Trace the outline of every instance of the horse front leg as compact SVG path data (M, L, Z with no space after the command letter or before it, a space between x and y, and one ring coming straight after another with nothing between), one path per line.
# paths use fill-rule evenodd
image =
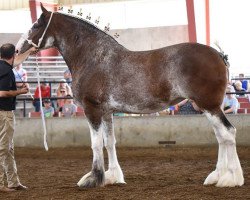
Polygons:
M97 113L93 112L93 115L91 112L91 115L86 113L86 117L87 117L90 130L91 138L91 145L93 153L93 157L92 170L81 178L79 182L76 184L81 188L88 188L100 186L104 186L104 168L103 147L103 137L104 125L102 121L102 116Z
M114 133L113 116L114 115L110 114L105 116L103 121L104 125L104 129L103 134L104 142L106 150L107 150L109 163L108 168L108 169L105 173L105 185L110 184L121 183L125 183L124 178L124 176L120 166L118 162L116 151L116 146L115 148L116 141Z

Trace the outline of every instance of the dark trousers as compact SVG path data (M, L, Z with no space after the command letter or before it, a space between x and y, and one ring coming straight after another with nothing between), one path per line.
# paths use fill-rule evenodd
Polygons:
M35 108L35 112L40 112L40 101L39 100L35 100L33 103L33 105Z

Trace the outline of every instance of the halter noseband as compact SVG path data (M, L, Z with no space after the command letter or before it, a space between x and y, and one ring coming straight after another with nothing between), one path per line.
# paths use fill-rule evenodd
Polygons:
M41 37L39 38L37 46L36 44L31 41L33 40L29 40L25 38L26 41L30 44L37 48L39 48L43 40L45 34L50 24L53 14L53 12L52 12L47 25Z

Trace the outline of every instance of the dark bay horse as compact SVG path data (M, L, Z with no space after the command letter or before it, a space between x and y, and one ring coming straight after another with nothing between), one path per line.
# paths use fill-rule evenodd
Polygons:
M87 21L82 19L57 12L53 13L49 12L41 4L42 14L26 35L21 38L17 46L21 54L35 45L39 50L55 47L59 50L66 62L72 74L73 80L72 87L75 99L83 106L90 128L93 157L92 170L78 181L78 187L94 187L117 183L125 183L123 173L118 162L115 145L115 140L112 114L116 112L135 113L150 113L159 111L186 98L192 99L201 108L212 125L219 144L218 161L215 170L206 178L204 185L215 184L219 187L227 187L240 186L244 184L243 174L236 150L236 130L226 118L220 107L224 96L227 83L227 68L219 52L210 47L195 43L184 43L149 51L130 51L121 45L109 35L99 29ZM103 146L107 148L109 162L108 171L104 170Z

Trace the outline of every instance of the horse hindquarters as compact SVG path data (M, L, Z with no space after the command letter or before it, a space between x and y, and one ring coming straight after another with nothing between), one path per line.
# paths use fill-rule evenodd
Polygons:
M212 114L208 112L205 113L207 117L212 124L219 146L218 159L217 163L216 168L213 172L209 174L204 183L204 185L215 184L219 187L229 187L242 186L244 183L244 179L242 170L236 149L236 139L235 141L236 134L236 130L230 123L227 119L223 112L219 109L217 112Z

